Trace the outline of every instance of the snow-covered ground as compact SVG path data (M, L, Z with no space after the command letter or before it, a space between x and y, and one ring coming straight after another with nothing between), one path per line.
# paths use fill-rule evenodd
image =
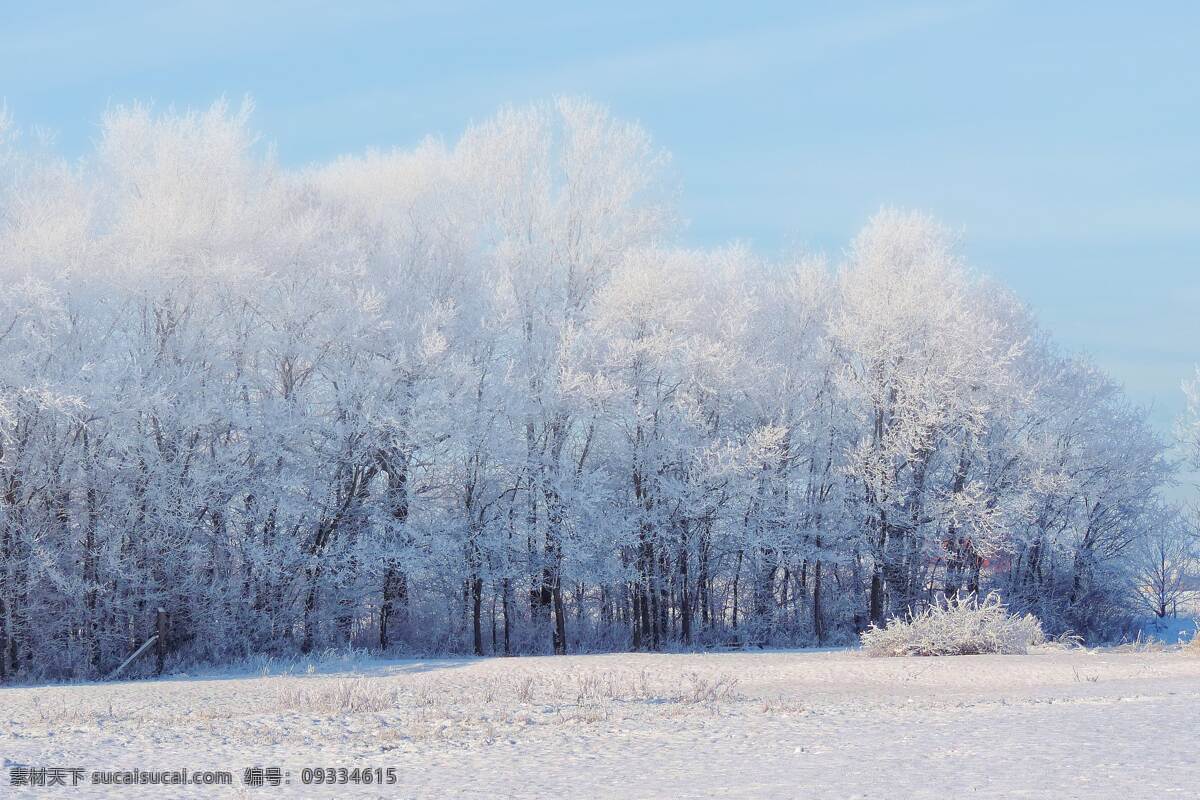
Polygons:
M615 797L938 798L958 797L1123 798L1195 797L1200 790L1200 657L1178 652L1054 652L1025 656L874 659L853 651L825 651L396 661L301 667L292 674L182 676L162 681L0 689L0 795L84 797ZM229 770L233 787L99 787L24 789L9 786L12 768L79 767L91 770ZM396 768L394 786L301 786L304 767ZM247 789L243 769L280 766L291 785Z

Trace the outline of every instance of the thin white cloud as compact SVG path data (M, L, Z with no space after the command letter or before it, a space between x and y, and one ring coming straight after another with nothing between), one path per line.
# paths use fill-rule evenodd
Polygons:
M995 4L990 2L966 2L901 9L889 7L866 14L852 14L802 23L790 22L779 27L762 28L720 36L690 39L632 49L625 52L569 64L552 76L554 83L585 86L636 86L645 91L696 91L740 82L786 66L822 60L873 42L894 38L985 11Z

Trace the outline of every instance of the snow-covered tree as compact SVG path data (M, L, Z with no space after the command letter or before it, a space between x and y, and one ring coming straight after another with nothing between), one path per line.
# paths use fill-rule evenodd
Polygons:
M344 158L298 171L280 167L250 128L250 106L164 114L136 105L106 115L94 153L74 164L0 127L0 675L104 675L145 639L156 608L169 610L173 653L208 660L334 647L487 653L846 641L872 621L935 604L943 594L999 591L1014 610L1037 612L1050 630L1110 633L1132 606L1138 559L1160 530L1156 490L1170 477L1163 446L1139 410L1091 363L1062 352L1010 293L972 273L948 231L921 214L885 210L868 222L841 262L768 263L742 247L681 250L666 157L642 130L583 100L566 100L503 112L451 142Z

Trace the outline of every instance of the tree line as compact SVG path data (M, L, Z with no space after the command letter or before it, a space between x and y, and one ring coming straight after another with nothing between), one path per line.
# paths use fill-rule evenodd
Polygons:
M203 661L351 646L397 652L538 653L731 645L828 644L957 592L998 591L1014 609L1035 612L1050 629L1101 638L1119 631L1133 611L1135 546L1168 517L1157 491L1173 478L1165 441L1091 361L1057 346L1012 293L968 268L955 235L924 214L881 210L838 256L767 260L738 245L704 250L681 247L668 158L641 129L586 101L570 99L502 112L449 144L436 141L285 170L249 129L249 108L160 114L136 105L106 115L93 153L73 163L0 128L0 677L103 675L147 638L154 608L170 610L173 651Z

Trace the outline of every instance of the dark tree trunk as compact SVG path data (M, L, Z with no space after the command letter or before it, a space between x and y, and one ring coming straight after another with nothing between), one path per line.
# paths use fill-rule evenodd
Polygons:
M657 576L659 600L659 615L660 641L664 644L672 637L673 631L670 627L671 594L669 585L670 565L667 549L664 545L660 550L657 566Z
M0 591L0 684L7 680L7 616L5 603L3 593Z
M636 605L642 633L641 638L641 643L643 647L652 649L656 646L653 637L651 618L651 612L644 583L639 583L637 590L637 598Z
M814 563L813 578L813 595L812 610L814 631L818 645L823 645L825 634L822 607L822 563L819 559Z
M702 627L706 631L712 627L712 612L711 589L709 570L709 546L708 529L707 522L700 537L698 550L697 579L697 589Z
M510 580L507 577L502 580L502 602L503 624L503 652L505 656L511 656L511 614L512 606L510 598L511 592Z
M639 590L635 589L632 593L632 649L639 652L643 646L642 624L641 621Z
M406 576L393 561L389 560L386 566L383 581L380 614L379 645L381 650L387 650L392 643L391 630L394 621L398 616L401 623L406 622L408 597ZM391 506L391 516L398 523L406 523L409 513L407 458L400 449L393 449L388 453L381 455L380 460L387 477L388 501Z
M395 598L397 570L392 566L388 566L385 570L382 591L382 602L380 608L379 633L379 649L385 651L389 648L390 642L389 630L395 606Z
M681 638L683 643L690 645L692 641L692 612L689 585L686 526L684 525L680 550L678 558L680 587L679 604Z
M882 625L884 613L883 592L883 585L881 568L877 563L872 570L870 587L868 617L871 624Z
M743 552L739 550L737 556L735 574L733 584L732 628L736 631L738 625L740 576L743 558Z
M557 577L553 590L553 606L555 621L553 642L555 655L564 655L567 650L566 641L566 614L564 606L562 589Z
M477 575L470 580L470 587L472 610L472 625L474 654L480 656L484 655L481 621L482 599L482 589L483 583L482 578Z
M164 608L158 608L156 614L156 631L157 637L156 646L156 675L162 675L165 667L165 660L168 647L168 615Z
M870 623L878 626L883 624L884 612L884 564L887 558L887 549L888 541L886 520L881 516L879 523L880 527L878 543L878 550L874 560L871 577L868 615Z
M308 585L304 607L303 626L303 636L301 646L301 652L307 654L312 651L316 642L316 635L318 604L318 583L320 576L320 567L311 567L306 570Z

